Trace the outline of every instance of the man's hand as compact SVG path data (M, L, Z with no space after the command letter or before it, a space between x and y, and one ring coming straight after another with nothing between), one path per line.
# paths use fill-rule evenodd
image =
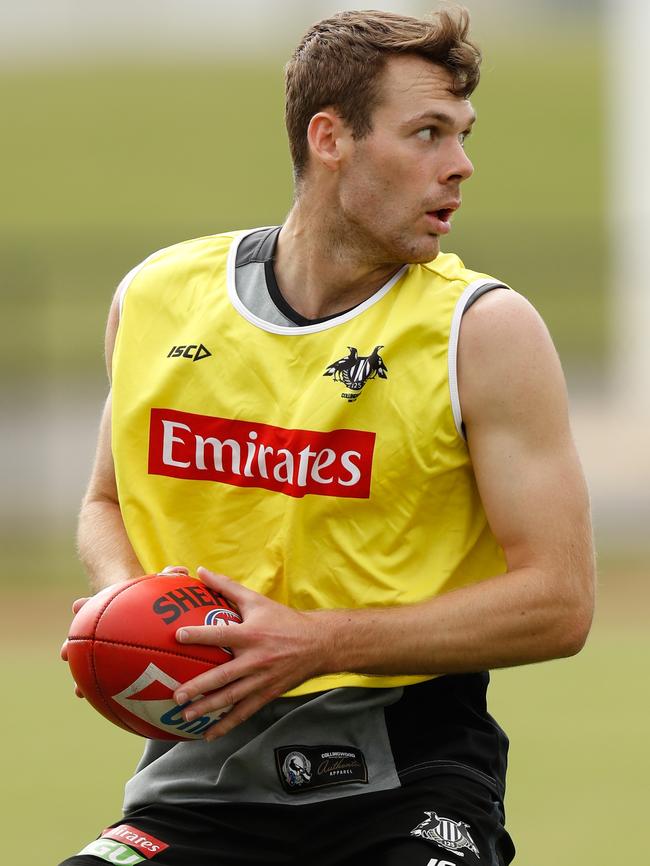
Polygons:
M75 600L72 605L72 613L76 615L76 614L90 598L88 597L82 597ZM61 646L60 656L63 661L68 661L67 642L67 638ZM80 698L84 698L83 694L75 682L74 688L76 696Z
M234 654L233 660L214 668L183 684L175 692L174 698L180 706L202 694L182 715L188 721L210 711L227 706L233 707L205 736L208 741L222 736L247 719L259 709L299 684L323 672L324 637L311 613L298 611L273 601L222 576L199 567L198 576L207 584L237 605L243 618L242 624L228 623L227 641ZM176 639L185 644L221 645L224 640L224 630L208 626L179 628Z

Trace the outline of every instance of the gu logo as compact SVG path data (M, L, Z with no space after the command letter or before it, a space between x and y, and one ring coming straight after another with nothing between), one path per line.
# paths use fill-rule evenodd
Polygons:
M380 345L375 347L370 356L359 356L356 348L348 346L349 354L329 365L323 375L333 377L334 381L342 381L350 391L341 393L342 398L351 402L356 400L365 384L370 379L378 377L387 379L387 368L378 352L384 346Z
M457 822L447 818L440 817L434 812L424 811L428 817L411 831L411 835L420 837L432 842L449 851L453 852L461 857L465 856L461 848L467 848L480 859L479 851L469 832L469 824L462 822Z

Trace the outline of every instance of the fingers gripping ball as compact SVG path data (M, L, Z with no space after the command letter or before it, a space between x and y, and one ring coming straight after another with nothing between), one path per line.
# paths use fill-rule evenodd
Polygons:
M91 705L114 724L144 737L171 740L199 739L230 708L226 707L186 723L181 714L182 710L173 699L173 692L182 683L231 659L233 655L226 647L178 644L175 635L179 627L202 625L226 626L231 622L241 622L240 615L231 603L202 582L182 574L149 575L109 587L88 600L75 616L67 640L68 660L75 681Z

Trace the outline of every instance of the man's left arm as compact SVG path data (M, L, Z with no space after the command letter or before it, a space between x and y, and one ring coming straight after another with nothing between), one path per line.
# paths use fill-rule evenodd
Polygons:
M492 531L506 553L506 573L413 605L401 607L301 612L273 602L224 577L202 570L200 576L240 606L244 622L229 628L229 642L236 658L180 687L176 694L179 704L200 694L208 695L188 711L196 714L228 704L234 707L210 732L210 738L224 734L271 700L313 676L344 671L374 674L438 674L467 672L541 661L576 654L585 642L593 614L594 570L588 495L569 427L565 382L557 355L543 322L528 302L514 292L496 289L479 300L464 316L459 347L459 388L468 444L479 490ZM214 643L214 630L203 627L187 630L187 642Z

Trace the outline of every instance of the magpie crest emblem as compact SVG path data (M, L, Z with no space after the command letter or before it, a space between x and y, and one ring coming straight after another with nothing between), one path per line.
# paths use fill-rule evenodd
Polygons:
M434 843L446 850L454 853L461 857L466 855L461 849L467 848L480 859L479 851L469 832L469 825L464 822L456 822L451 819L438 816L434 811L425 811L426 819L419 824L412 830L410 835L418 836Z
M302 752L294 751L287 755L282 766L282 772L288 784L292 787L299 787L311 781L312 776L311 767L311 762Z
M369 356L360 356L356 347L348 346L349 354L329 365L324 372L323 376L332 376L335 382L343 382L349 391L342 392L341 397L351 402L356 400L367 381L377 377L387 379L388 370L378 351L384 347L378 344Z

